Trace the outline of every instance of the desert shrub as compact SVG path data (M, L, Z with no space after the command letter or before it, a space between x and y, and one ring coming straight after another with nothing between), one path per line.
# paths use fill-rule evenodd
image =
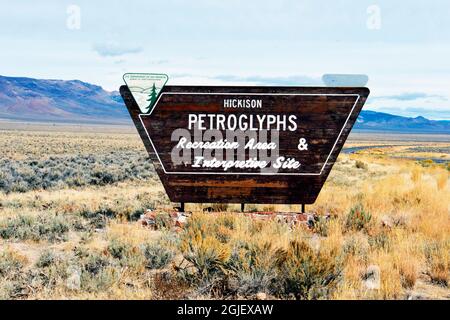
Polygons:
M168 213L164 212L158 212L155 216L155 220L154 218L156 229L160 230L163 229L169 229L172 227L173 223L171 218Z
M116 217L117 212L110 207L108 206L101 206L100 208L96 210L92 210L86 207L82 208L79 213L83 218L88 219L89 222L91 227L99 229L105 228L107 224L108 219L110 219Z
M231 230L235 229L236 225L236 216L232 214L221 214L216 217L215 222L216 225L221 225Z
M230 255L230 249L228 245L222 243L212 235L207 233L212 229L207 229L202 232L198 229L193 228L191 223L191 229L187 228L183 233L180 248L184 260L176 267L180 278L191 285L195 286L200 294L209 294L218 295L223 292L224 282L224 265Z
M73 248L73 256L63 261L59 260L54 264L47 268L43 274L53 274L50 280L55 284L59 283L66 287L67 285L66 281L69 276L78 276L79 280L78 289L76 285L73 289L85 292L97 292L107 290L119 282L120 276L120 264L116 263L109 255L107 251L99 252L81 246Z
M115 260L114 262L122 266L133 268L140 268L144 263L144 258L139 248L127 242L117 239L113 239L106 248L108 252Z
M57 259L56 255L53 251L49 250L44 250L40 255L36 263L36 266L39 268L43 268L48 267L54 263L55 263L56 259Z
M293 295L296 299L311 299L326 298L335 288L341 276L342 270L342 264L336 252L315 252L306 242L292 241L289 245L287 249L280 249L275 253L276 257L276 263L279 269L278 280L282 287L282 291L285 296L289 296Z
M212 204L211 205L212 211L217 212L223 212L227 211L228 207L228 204L224 203L214 203Z
M389 235L389 231L385 229L377 229L375 230L369 234L368 241L370 245L371 246L377 249L379 249L390 250L391 248L392 243L391 239Z
M221 224L217 225L214 231L216 237L220 242L225 243L229 242L232 236L233 232L233 230L223 225L219 225Z
M0 253L0 300L9 299L15 299L20 297L24 295L24 281L23 276L24 266L26 261L25 258L19 255L15 251L9 250L5 250Z
M51 189L67 187L78 187L92 185L105 185L128 180L141 180L150 178L154 173L154 169L145 156L138 152L122 152L120 153L112 153L92 155L81 155L56 157L52 156L46 159L32 160L20 160L4 159L0 160L0 171L2 174L0 177L0 190L7 192L26 192L30 190L43 189Z
M120 280L120 274L118 269L108 257L101 253L93 252L88 252L87 255L80 259L81 268L80 281L80 286L83 291L90 292L95 292L108 290L110 288Z
M189 220L185 228L180 235L180 250L183 256L182 262L174 266L178 276L186 283L193 287L197 293L210 295L215 297L240 296L250 296L261 291L271 294L275 294L280 292L275 283L277 271L273 254L275 250L269 243L261 243L260 236L263 230L268 231L267 237L278 237L288 232L288 226L274 221L258 221L229 214L210 215L206 214L194 214ZM236 238L236 234L245 235L246 239Z
M185 226L185 228L180 237L184 239L192 237L195 233L199 233L203 237L213 232L211 220L206 214L199 214L195 213L197 214L192 215Z
M81 217L77 215L73 214L67 214L63 216L65 216L69 225L69 229L79 232L91 232L92 230L91 226L88 220L84 219Z
M328 219L325 217L317 216L310 222L310 226L314 232L318 234L323 237L325 237L328 235L329 223Z
M165 247L175 250L179 247L181 243L181 239L180 236L176 233L172 232L168 230L163 230L160 238L158 242L160 244Z
M92 228L97 229L102 229L106 227L108 219L104 216L99 214L100 215L94 216L89 219L89 223Z
M113 267L110 266L100 269L97 273L93 274L82 270L81 277L81 290L88 292L96 292L103 291L107 290L116 284L117 284L120 279L120 273Z
M154 201L154 206L156 207L160 205L166 205L171 203L166 193L162 191L158 191L157 194L156 198Z
M261 232L266 225L268 221L256 220L255 221L251 221L253 222L249 225L249 233L253 236L261 233Z
M145 264L147 268L152 269L162 269L168 266L168 265L172 260L174 256L174 252L160 244L156 243L149 243L142 245L142 251L145 258Z
M417 268L414 262L410 261L408 260L410 259L405 259L398 261L395 263L395 267L398 271L400 275L401 285L405 288L410 289L414 288L415 285L417 280L417 274L418 276Z
M83 271L90 274L95 275L97 274L105 268L110 265L110 263L109 259L105 256L101 254L97 253L89 253L82 261L83 267Z
M361 169L367 170L368 169L368 165L362 161L358 160L356 160L355 165L356 168Z
M344 240L342 247L343 253L346 257L351 256L358 257L364 261L368 260L367 259L367 254L369 253L370 247L367 238L363 235L358 233L354 233L349 237Z
M67 256L62 253L58 255L55 251L49 250L45 250L39 257L36 263L36 268L31 269L25 274L27 285L35 292L46 292L48 293L53 292L56 287L62 287L66 285L66 281L68 276L69 267L73 261Z
M169 272L158 272L153 274L152 279L152 299L159 300L172 300L187 299L192 298L189 296L191 290L186 282L182 282L177 276Z
M277 274L274 262L273 249L270 243L259 244L239 242L233 249L229 259L225 262L224 267L227 279L227 291L233 294L237 294L243 296L249 296L261 292L272 294L277 292L275 285Z
M3 278L13 278L22 272L23 267L25 262L24 258L19 255L15 252L10 250L5 250L0 253L0 276Z
M126 219L129 221L136 221L140 219L141 215L143 215L145 212L144 207L140 207L142 208L138 208L132 209L133 210L127 212Z
M107 250L109 253L113 258L121 260L121 259L125 259L127 255L129 255L132 250L131 246L127 243L119 240L118 239L114 239L107 245Z
M35 240L34 241L44 240L55 241L62 241L66 239L67 233L69 230L69 224L66 220L59 216L44 214L39 216L29 215L19 215L15 217L9 217L0 221L0 237L4 239Z
M419 163L422 167L429 167L434 165L435 164L433 160L431 159L426 159L424 160L420 160Z
M140 193L135 196L135 200L139 202L142 208L143 208L146 210L155 210L157 206L156 207L156 202L155 195L149 192L142 192L144 193Z
M293 241L287 248L276 248L271 240L261 242L261 232L265 233L268 239L277 238L289 232L289 226L275 221L259 221L225 214L221 215L195 214L191 218L181 234L180 250L183 256L182 262L174 266L179 278L190 285L200 295L206 294L213 297L251 297L260 291L281 298L295 297L301 299L311 299L327 297L334 289L340 277L342 268L342 260L340 255L335 251L324 249L315 252L307 243ZM245 240L240 237L236 238L236 234L245 235Z
M393 226L399 228L405 228L409 225L411 217L406 213L401 213L394 215L390 216L392 223Z
M358 204L352 208L346 216L345 219L345 226L346 230L354 230L358 231L360 230L367 229L369 226L372 220L372 215L363 208L365 207L361 204Z
M189 242L185 241L182 245L183 258L190 262L199 278L203 279L212 278L216 275L222 272L224 263L228 260L230 252L228 247L223 244L215 238L211 236L203 237L199 234L197 234L191 239L195 241Z
M433 241L426 244L424 250L428 268L427 273L430 277L432 282L444 286L449 286L450 262L450 256L449 252L450 244L448 241L439 242L437 241Z
M101 255L97 254L92 254L87 257L85 261L84 260L83 271L84 271L90 274L95 275L102 271L105 267L109 265L109 260L105 257Z
M135 207L119 200L116 200L115 203L109 203L103 204L99 207L95 209L88 208L87 206L82 206L78 212L80 216L86 219L90 222L91 227L99 229L106 227L108 220L116 218L121 220L128 221L134 221L138 220L140 216L144 213L144 209L141 207Z

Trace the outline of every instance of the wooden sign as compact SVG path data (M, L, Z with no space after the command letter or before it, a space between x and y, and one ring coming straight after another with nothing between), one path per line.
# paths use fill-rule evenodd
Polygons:
M209 86L166 86L162 88L156 100L145 114L141 110L127 86L121 86L120 92L166 191L172 202L219 202L240 203L309 204L315 201L369 93L368 88L294 87L231 87Z

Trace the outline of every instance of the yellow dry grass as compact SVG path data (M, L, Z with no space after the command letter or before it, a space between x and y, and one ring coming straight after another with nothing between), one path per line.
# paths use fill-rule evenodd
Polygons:
M291 240L307 240L313 246L318 246L327 252L346 251L342 280L331 297L335 299L401 299L425 284L429 295L435 297L430 291L440 292L438 297L449 298L450 242L450 197L449 172L445 166L435 164L424 166L417 162L403 159L395 159L385 155L390 152L400 152L405 149L381 148L374 152L366 151L359 154L341 155L315 204L307 207L308 211L321 215L330 214L332 218L328 224L327 236L318 236L303 228L290 229L275 222L253 222L250 228L248 219L241 217L233 218L236 225L232 232L226 228L213 231L221 236L230 238L232 242L242 241L262 245L266 242L271 243L273 248L287 248ZM88 187L73 189L39 190L20 193L0 194L0 218L13 217L21 213L36 214L49 211L62 215L77 213L84 209L94 211L105 206L128 212L142 206L141 198L158 199L162 197L163 188L159 183L142 181L127 181L101 187ZM120 152L128 150L144 150L136 133L70 133L58 132L4 131L0 135L3 158L18 159L99 152ZM120 216L110 221L104 231L92 235L72 234L66 242L55 244L0 239L0 246L13 248L19 257L29 255L32 259L20 258L31 269L37 255L47 248L67 252L81 246L94 252L103 252L112 240L120 240L136 248L142 243L155 242L161 237L161 232L146 230L135 222L128 222ZM152 298L154 293L148 282L148 274L139 269L118 270L119 278L107 291L71 291L61 286L53 289L32 294L27 298L58 298L105 299ZM372 216L371 224L364 230L347 230L344 226L347 213L357 204L361 204ZM380 287L369 289L364 283L364 276L369 266L377 266L380 271ZM299 210L299 206L286 206L250 205L248 209L290 211ZM213 217L205 215L204 220L221 226L228 215ZM202 215L200 205L191 205L186 208ZM367 145L367 142L354 142L355 145ZM416 147L422 143L417 142L408 144ZM366 164L357 167L356 160ZM230 206L228 210L234 210L238 207Z

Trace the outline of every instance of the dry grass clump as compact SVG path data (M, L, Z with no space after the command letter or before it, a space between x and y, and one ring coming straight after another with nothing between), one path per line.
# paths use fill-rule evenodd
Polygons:
M427 263L427 268L426 272L434 283L447 287L449 286L450 272L450 241L433 241L425 244L424 250Z
M0 300L16 298L20 298L23 294L22 290L24 285L23 272L24 267L27 263L27 259L16 251L8 249L5 249L0 252Z
M366 170L368 169L368 165L362 161L360 160L356 160L355 165L356 168Z
M370 226L371 221L372 223L372 215L363 208L365 207L361 204L358 204L350 210L345 219L345 228L348 230L354 230L359 231L364 229L367 230Z
M150 269L162 269L167 267L174 257L174 252L161 244L148 243L142 245L142 249L145 260L145 266Z
M289 245L287 249L279 249L276 253L276 264L279 269L278 279L281 283L284 295L291 295L298 299L316 299L329 297L331 292L337 285L342 272L342 263L337 252L320 250L317 252L312 249L310 245L304 242L296 241L292 241Z
M445 190L446 187L449 179L449 173L447 172L441 172L437 177L437 186L438 190Z
M212 216L196 213L191 219L181 235L181 252L184 258L176 268L181 279L188 282L190 286L194 286L199 295L210 295L216 297L250 297L259 292L264 292L275 297L304 299L323 298L328 297L338 283L342 268L339 250L330 250L325 246L316 251L308 241L308 234L300 229L290 230L286 224L273 221L260 221L228 214L221 214L217 216ZM264 233L264 237L259 236Z

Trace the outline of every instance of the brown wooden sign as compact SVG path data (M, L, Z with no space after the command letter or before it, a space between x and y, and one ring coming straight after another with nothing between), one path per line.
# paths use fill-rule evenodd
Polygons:
M315 201L369 93L368 88L294 87L230 87L208 86L167 86L163 87L151 109L146 113L142 113L127 86L121 86L120 92L166 191L172 202L216 202L294 204L304 203L309 204Z

